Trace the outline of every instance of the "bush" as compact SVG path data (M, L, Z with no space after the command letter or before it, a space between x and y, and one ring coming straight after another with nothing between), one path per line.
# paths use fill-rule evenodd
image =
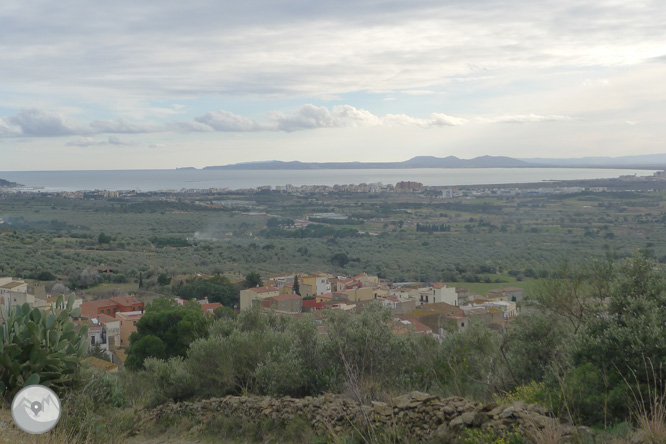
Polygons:
M151 358L146 359L145 364L145 373L148 377L153 389L151 398L149 400L149 405L156 406L170 399L177 402L189 399L195 394L195 388L193 382L193 376L181 357L173 357L166 361L161 359Z
M50 387L58 392L71 385L79 368L81 358L87 352L88 344L86 337L87 327L83 327L77 332L70 318L80 316L80 308L73 309L74 295L71 295L65 306L63 296L58 297L56 307L63 307L52 313L47 314L43 309L31 309L27 303L20 307L1 307L0 312L4 323L0 327L0 393L9 399L24 386L38 383Z

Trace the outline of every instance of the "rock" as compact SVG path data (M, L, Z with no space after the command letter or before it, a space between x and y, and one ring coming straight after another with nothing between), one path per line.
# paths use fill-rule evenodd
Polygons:
M393 414L393 408L389 404L382 402L377 402L373 401L371 404L375 413L382 416L392 416Z
M464 412L460 417L461 419L466 425L471 426L473 425L476 415L475 413L471 412Z
M459 416L450 421L450 422L448 426L451 430L457 430L463 427L465 423L463 418L461 417L463 416Z
M498 405L490 411L488 413L489 416L494 417L499 415L508 407L505 405Z

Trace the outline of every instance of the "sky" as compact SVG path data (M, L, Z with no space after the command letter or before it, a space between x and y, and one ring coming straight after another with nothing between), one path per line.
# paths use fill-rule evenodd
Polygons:
M402 161L418 155L469 158L484 155L550 158L666 153L666 3L662 0L248 0L115 0L106 2L85 0L2 0L0 12L0 171L199 167L266 160L301 161Z

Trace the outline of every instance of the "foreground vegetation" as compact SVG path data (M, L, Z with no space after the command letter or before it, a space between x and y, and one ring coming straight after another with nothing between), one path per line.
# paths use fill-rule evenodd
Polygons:
M440 343L430 336L393 334L390 313L373 304L358 315L330 311L320 324L311 317L294 318L248 311L237 316L226 312L211 320L192 308L175 308L157 299L138 326L140 334L148 324L156 325L147 314L181 310L185 315L172 326L188 339L184 349L168 358L144 355L142 361L116 375L103 375L81 368L73 388L64 392L67 415L57 429L94 442L108 442L109 435L131 429L134 417L129 409L161 405L169 400L181 401L229 395L248 394L299 397L341 392L359 401L384 400L414 390L447 396L455 395L483 401L507 402L515 399L544 404L565 421L594 427L616 435L629 433L633 427L666 440L664 410L666 345L666 276L656 262L640 255L619 261L601 260L586 265L572 264L557 271L558 278L546 281L535 294L540 309L525 311L505 332L497 332L475 322L462 331L452 330ZM270 433L294 433L290 431L270 429ZM162 341L171 334L165 329Z

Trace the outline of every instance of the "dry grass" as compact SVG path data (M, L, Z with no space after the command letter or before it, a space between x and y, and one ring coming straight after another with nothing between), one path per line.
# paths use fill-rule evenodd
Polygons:
M564 431L562 426L558 420L554 418L552 418L539 424L533 418L527 418L526 434L530 441L537 444L559 444L563 442L564 435Z
M663 381L662 374L662 366L657 370L650 359L644 359L644 363L646 374L648 375L647 394L644 395L644 390L639 382L637 375L634 373L635 384L629 384L625 378L625 382L629 388L634 402L632 411L637 423L636 437L642 442L653 444L666 444L666 389L659 383Z
M664 394L655 395L648 402L647 406L639 402L634 414L637 420L638 429L637 433L643 442L654 444L662 444L666 443L666 417L665 398Z

